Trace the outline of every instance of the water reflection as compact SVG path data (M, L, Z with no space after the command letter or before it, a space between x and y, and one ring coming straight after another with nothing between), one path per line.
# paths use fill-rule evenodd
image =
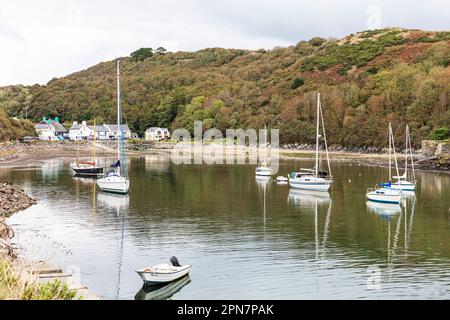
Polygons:
M308 207L312 208L317 204L326 204L331 201L331 197L329 193L325 192L306 190L291 188L289 191L288 202L297 208Z
M382 203L378 202L368 201L366 203L368 211L377 215L385 219L389 219L394 215L401 213L401 205L399 204Z
M137 292L135 296L135 300L166 300L172 297L175 293L179 292L182 288L191 282L189 275L187 275L182 278L168 284L156 285L151 286L149 285L145 285Z
M272 181L271 177L261 176L256 176L256 181L258 189L258 190L263 192L263 224L265 228L266 226L266 198L267 190L271 181Z
M145 155L145 167L147 171L162 172L168 172L170 167L170 155L166 153L162 154L157 154Z
M110 209L115 209L117 216L119 216L121 210L125 210L128 209L130 200L128 194L126 195L115 194L103 192L99 192L97 195L97 203L103 207L106 207Z
M370 167L355 168L342 163L333 163L336 181L331 198L329 193L292 189L277 185L273 179L255 179L254 167L217 165L213 166L189 165L178 166L169 162L169 171L156 175L153 167L147 167L145 157L131 158L132 193L126 196L103 193L96 186L95 180L75 179L67 161L61 170L57 183L47 183L39 169L2 171L4 179L27 189L37 199L39 204L9 218L9 223L15 226L17 246L37 245L37 231L45 236L36 251L28 250L34 260L50 256L63 267L78 265L82 269L83 282L95 292L107 299L134 299L143 283L134 271L173 252L195 265L190 276L194 279L187 287L173 293L172 299L206 299L213 297L220 299L265 299L275 296L282 299L427 298L448 296L450 253L448 214L450 200L444 189L441 193L416 191L416 196L405 197L399 209L367 205L363 195L367 184L375 184L385 169ZM382 271L382 289L369 291L366 286L367 268L371 265L379 266ZM141 297L153 298L155 288L142 292ZM281 170L290 170L293 162L281 162ZM450 177L440 176L442 186L450 185ZM388 280L388 265L392 273ZM263 229L262 225L267 219L267 226Z

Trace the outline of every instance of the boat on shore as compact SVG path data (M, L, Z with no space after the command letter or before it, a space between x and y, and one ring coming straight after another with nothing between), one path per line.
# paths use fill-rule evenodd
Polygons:
M318 93L317 100L317 113L316 136L316 143L315 166L313 169L302 169L298 172L292 172L289 177L289 183L292 188L319 191L328 191L332 185L333 181L331 174L331 169L324 123L320 97L320 93ZM320 170L319 155L319 145L321 136L320 131L320 126L322 123L322 127L328 168L328 172Z

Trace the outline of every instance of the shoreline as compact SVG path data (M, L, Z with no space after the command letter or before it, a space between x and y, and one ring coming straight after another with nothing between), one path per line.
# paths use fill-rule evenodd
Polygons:
M88 287L76 282L73 275L64 273L61 268L49 261L34 261L24 256L17 255L12 245L11 241L15 236L15 232L13 228L7 224L7 219L11 216L27 209L37 203L36 199L29 196L22 189L18 189L7 183L2 183L0 186L0 262L4 265L6 262L10 269L2 269L2 272L11 272L5 277L15 277L23 283L27 283L34 287L37 286L45 286L46 284L53 283L56 285L58 281L78 298L89 300L99 300L100 298L90 291ZM34 290L42 290L40 287ZM2 283L0 283L1 290Z
M9 153L13 155L10 159L4 160L0 159L0 168L23 167L28 168L41 165L44 161L61 158L75 159L78 157L83 158L92 157L93 153L93 145L91 141L80 141L76 142L68 141L62 142L37 141L29 143L16 142L7 144L7 149ZM384 167L388 166L388 154L372 152L354 152L337 150L339 151L329 151L331 161L341 161L368 165L373 166ZM133 143L127 142L126 147L127 156L140 156L153 153L168 153L179 150L174 148L174 144L166 142L152 143L145 142ZM435 172L450 174L450 161L445 156L443 161L438 157L426 157L417 152L413 155L415 163L415 169L422 171ZM279 155L280 159L300 160L309 158L315 154L315 150L303 149L278 148L273 150L274 153ZM96 157L102 157L111 156L116 155L115 142L111 141L96 143ZM231 154L248 156L266 152L268 149L249 147L247 146L239 150L226 148L224 154ZM204 144L200 147L193 147L194 154L199 154L212 145ZM404 154L397 153L398 162L400 166L404 164ZM5 149L5 145L0 145L0 152ZM319 151L324 154L323 150Z

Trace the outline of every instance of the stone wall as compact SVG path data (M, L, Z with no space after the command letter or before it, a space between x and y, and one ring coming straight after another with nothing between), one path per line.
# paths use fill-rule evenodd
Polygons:
M426 157L430 157L444 155L450 155L450 143L446 141L422 140L422 155Z

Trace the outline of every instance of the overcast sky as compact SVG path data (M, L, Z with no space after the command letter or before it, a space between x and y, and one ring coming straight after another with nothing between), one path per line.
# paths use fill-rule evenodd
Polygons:
M380 27L397 26L430 30L450 30L450 3L446 0L411 0L407 1L379 0L327 0L304 1L300 0L153 0L59 0L16 0L12 1L0 0L0 85L46 83L54 77L60 77L86 68L99 62L128 55L137 48L163 46L169 50L195 50L207 47L244 48L253 49L286 46L318 36L339 38L354 32Z

